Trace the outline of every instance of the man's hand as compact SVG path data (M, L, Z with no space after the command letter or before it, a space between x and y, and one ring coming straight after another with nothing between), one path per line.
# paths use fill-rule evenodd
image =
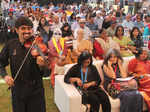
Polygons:
M46 63L46 59L45 61L42 56L38 56L36 59L36 63L40 66L48 66L47 61ZM46 58L47 58L47 57L46 56Z
M7 75L4 77L5 82L8 84L9 88L10 87L14 86L14 80L11 76Z

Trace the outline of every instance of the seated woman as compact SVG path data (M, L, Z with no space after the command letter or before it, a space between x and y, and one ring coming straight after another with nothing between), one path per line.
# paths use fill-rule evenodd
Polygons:
M74 48L79 56L81 52L85 50L89 51L92 55L92 53L93 47L91 41L89 40L85 40L84 37L84 30L83 29L79 29L77 33L78 33L76 42L76 46L74 46Z
M117 26L115 34L115 37L112 37L114 38L112 39L120 45L120 52L123 57L130 56L132 56L133 55L131 51L130 52L130 47L129 43L132 42L129 37L124 36L124 30L123 26L119 25L121 26Z
M100 36L94 40L94 45L93 43L94 49L94 57L97 59L103 59L105 55L110 48L114 48L120 50L120 48L119 44L114 41L113 41L111 37L108 37L107 32L105 29L101 29L99 33L100 33Z
M105 58L103 63L102 68L104 75L104 86L105 90L109 91L109 85L110 85L112 81L116 81L117 78L123 78L127 77L127 74L124 69L122 65L123 61L122 57L121 56L119 51L115 49L110 49L107 54ZM120 112L142 112L142 108L143 104L142 105L143 100L142 97L138 91L134 89L121 89L120 93L118 93L117 98L121 99L120 100ZM125 87L135 88L133 87L137 86L136 81L133 79L128 82L123 84L127 84L123 87L127 86ZM120 82L120 85L124 83L123 82ZM121 88L123 88L122 86Z
M111 108L109 100L107 95L106 94L99 86L101 82L101 79L98 71L94 65L92 63L92 55L87 51L83 51L78 58L78 63L76 64L71 68L70 69L65 76L64 81L64 82L72 84L75 84L82 92L82 103L85 104L89 104L91 105L91 109L90 112L99 112L99 108L100 104L102 104L102 108L103 112L110 112L111 110Z
M136 58L132 59L129 63L128 65L128 69L129 73L136 77L137 77L139 84L139 90L142 95L148 106L148 110L150 111L150 99L149 101L150 97L150 75L149 77L150 71L150 61L148 59L148 51L144 49L139 49L136 55L135 54Z
M137 51L137 49L141 49L139 48L143 47L144 44L142 39L142 35L138 27L133 27L133 30L132 28L130 35L130 39L133 41L129 44L132 46L131 52L132 51L134 55Z

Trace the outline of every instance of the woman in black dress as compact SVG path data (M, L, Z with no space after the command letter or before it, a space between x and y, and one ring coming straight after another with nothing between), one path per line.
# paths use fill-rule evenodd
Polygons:
M100 88L101 79L99 73L97 69L92 63L92 56L89 52L85 51L83 51L78 58L78 63L76 64L71 68L70 69L65 76L64 80L66 83L75 84L78 89L82 92L82 103L85 104L89 104L91 105L90 112L99 112L99 108L100 104L102 104L102 108L103 112L110 112L111 110L111 106L108 97L104 91Z

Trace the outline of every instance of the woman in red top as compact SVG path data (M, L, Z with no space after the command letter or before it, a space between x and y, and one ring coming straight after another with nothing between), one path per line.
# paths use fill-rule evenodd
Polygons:
M100 34L99 38L96 38L93 44L94 48L94 57L97 59L103 59L105 56L107 52L110 48L112 48L120 50L119 43L118 45L115 41L114 42L110 36L109 38L105 29L101 29L99 32Z
M128 69L129 73L136 77L137 77L139 85L139 90L142 95L148 106L148 108L149 112L150 112L150 99L149 101L150 97L150 68L149 70L150 66L150 61L148 59L148 51L143 49L139 49L137 54L136 55L135 54L136 58L131 60L128 65Z

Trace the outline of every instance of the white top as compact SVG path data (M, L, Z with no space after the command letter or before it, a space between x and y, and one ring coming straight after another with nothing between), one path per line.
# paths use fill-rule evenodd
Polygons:
M86 40L91 40L92 33L88 27L84 26L84 30L83 28L84 32L84 36L83 39ZM80 29L80 27L76 29L75 30L74 34L74 38L77 39L77 35L79 34L77 34L79 29Z
M2 0L1 5L2 10L6 10L9 9L10 0L6 0L9 2L7 2L4 0Z

